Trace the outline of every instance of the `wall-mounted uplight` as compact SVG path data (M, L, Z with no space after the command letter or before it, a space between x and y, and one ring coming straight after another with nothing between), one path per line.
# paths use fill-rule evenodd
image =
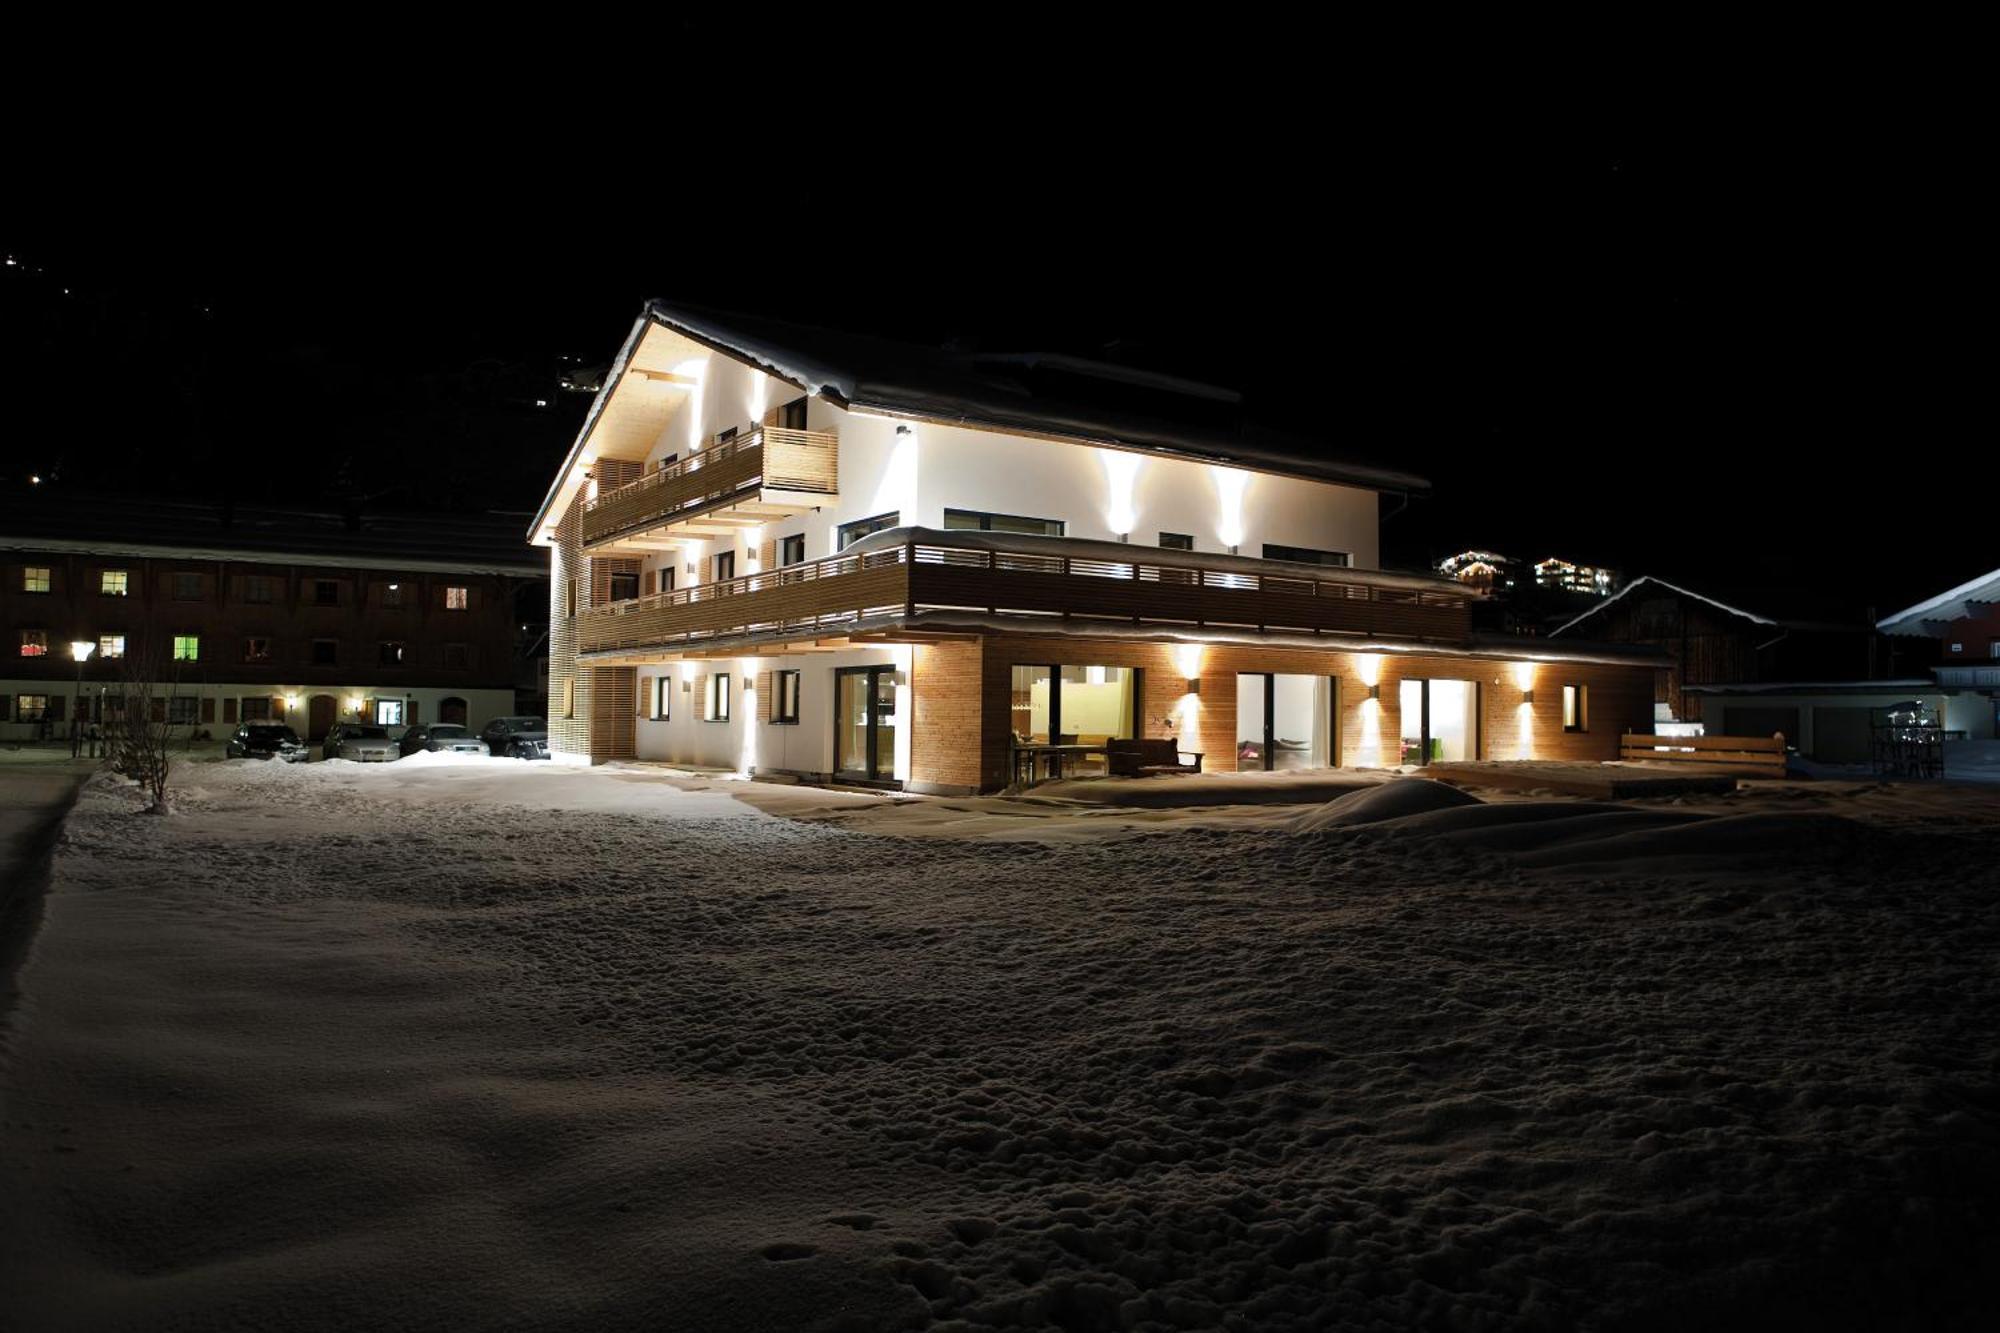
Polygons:
M283 697L284 708L288 711L296 710L300 705L300 696L296 694L288 694Z
M1185 687L1186 693L1193 695L1199 695L1201 682L1199 676L1192 676L1185 679Z
M1526 688L1521 691L1520 703L1525 704L1533 704L1535 697L1535 691L1531 688Z
M1373 701L1379 701L1381 696L1381 688L1379 683L1372 683L1367 686L1366 699Z

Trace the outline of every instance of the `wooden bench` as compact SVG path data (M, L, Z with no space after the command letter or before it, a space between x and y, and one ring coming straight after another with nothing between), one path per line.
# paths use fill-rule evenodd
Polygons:
M1786 740L1781 732L1768 737L1690 736L1662 736L1627 733L1621 738L1620 760L1673 764L1706 771L1735 770L1752 776L1782 777L1786 767Z
M1134 777L1153 776L1166 773L1197 773L1201 771L1203 754L1199 752L1184 752L1191 755L1192 762L1184 761L1177 741L1172 738L1137 738L1133 739L1111 739L1106 744L1109 772L1113 777Z

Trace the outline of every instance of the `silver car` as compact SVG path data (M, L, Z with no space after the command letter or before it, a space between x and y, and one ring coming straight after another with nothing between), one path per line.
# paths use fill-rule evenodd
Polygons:
M333 725L324 739L322 753L324 759L340 758L360 762L388 762L400 757L398 746L382 725L346 723Z
M460 723L436 723L427 725L414 725L405 730L399 742L400 752L406 756L420 751L443 752L483 755L489 754L486 743Z

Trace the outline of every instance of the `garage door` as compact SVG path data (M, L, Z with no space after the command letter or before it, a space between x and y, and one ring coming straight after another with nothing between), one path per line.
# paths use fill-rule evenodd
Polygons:
M1834 764L1855 764L1868 762L1871 722L1874 710L1864 707L1843 707L1815 706L1813 710L1814 729L1812 758L1819 762Z
M1724 734L1735 737L1766 736L1781 732L1785 737L1788 745L1796 745L1800 736L1799 711L1796 707L1785 708L1736 706L1726 705L1724 709Z

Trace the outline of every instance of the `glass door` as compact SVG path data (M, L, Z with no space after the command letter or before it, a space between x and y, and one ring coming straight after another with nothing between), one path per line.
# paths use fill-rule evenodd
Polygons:
M1436 761L1464 761L1478 758L1478 685L1474 681L1442 679L1405 679L1398 685L1401 741L1400 764L1418 768Z
M1285 771L1324 767L1331 763L1332 682L1329 678L1298 674L1270 673L1241 673L1237 676L1236 769L1240 771Z
M896 692L894 670L891 666L841 668L836 671L835 724L835 766L837 775L860 781L889 781L894 777Z

